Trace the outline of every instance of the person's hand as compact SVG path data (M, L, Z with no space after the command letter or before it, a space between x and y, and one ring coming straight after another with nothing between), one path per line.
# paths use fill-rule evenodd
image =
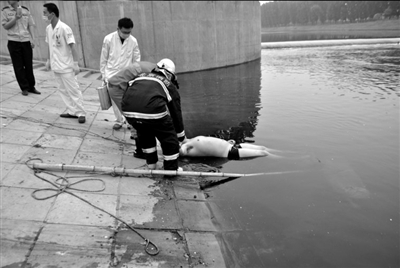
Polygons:
M73 68L75 75L78 75L80 71L80 69L78 63L79 62L74 62Z
M15 16L18 21L22 16L22 8L21 7L17 7L16 15Z
M35 47L35 43L33 42L31 42L31 48L34 49Z
M45 66L46 71L49 71L51 68L50 61L51 60L47 59Z

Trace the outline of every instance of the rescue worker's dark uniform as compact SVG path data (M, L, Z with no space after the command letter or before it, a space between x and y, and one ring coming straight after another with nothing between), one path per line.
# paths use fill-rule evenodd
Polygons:
M164 170L178 170L179 143L185 139L185 134L181 110L180 96L175 85L169 80L165 76L157 67L151 73L142 73L128 83L128 87L122 99L122 111L127 120L137 131L139 136L143 151L146 155L146 160L147 164L154 164L158 162L156 138L160 141L164 157Z

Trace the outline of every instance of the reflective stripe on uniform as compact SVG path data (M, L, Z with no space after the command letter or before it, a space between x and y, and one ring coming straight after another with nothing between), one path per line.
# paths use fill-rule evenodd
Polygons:
M151 147L153 148L148 148L146 149L142 148L142 150L143 152L148 154L156 152L156 147Z
M165 161L169 161L178 159L179 155L179 153L171 155L164 155L164 159Z
M167 88L163 82L158 79L151 77L139 77L134 80L128 83L132 82L133 85L134 81L143 80L149 80L154 81L160 84L165 92L165 93L167 97L168 102L170 102L172 99Z
M183 132L177 133L177 137L180 138L185 136L185 131L181 131Z
M139 113L135 112L123 112L124 116L128 118L132 118L149 119L159 119L164 117L169 114L167 112L166 110L165 112L154 114Z

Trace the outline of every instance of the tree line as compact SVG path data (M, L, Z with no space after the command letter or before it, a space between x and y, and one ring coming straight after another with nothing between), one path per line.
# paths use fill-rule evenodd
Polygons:
M400 1L274 1L265 3L261 5L261 23L262 27L270 27L296 25L333 23L354 22L359 22L371 20L400 18Z

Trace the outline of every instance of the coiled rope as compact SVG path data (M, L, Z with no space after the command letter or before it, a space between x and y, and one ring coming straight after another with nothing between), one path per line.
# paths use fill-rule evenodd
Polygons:
M129 229L134 232L143 239L146 243L145 248L145 252L153 257L159 253L159 248L152 242L141 234L127 223L121 219L99 207L95 205L70 191L73 190L84 192L100 192L105 190L105 184L103 180L99 179L84 179L71 183L67 178L60 176L54 174L49 172L39 170L34 167L29 165L30 161L37 160L43 162L41 158L32 158L24 162L28 167L33 170L35 177L36 177L48 183L54 187L52 188L48 188L38 189L32 192L32 197L37 200L44 200L52 198L57 196L63 193L69 194L77 198L95 208L107 214L118 221L122 223ZM87 181L98 181L102 183L101 189L95 190L83 190L78 188L72 187L74 186ZM57 178L54 183L48 180L39 175L41 173L47 174ZM43 197L38 197L36 193L43 192L55 192L54 194Z

